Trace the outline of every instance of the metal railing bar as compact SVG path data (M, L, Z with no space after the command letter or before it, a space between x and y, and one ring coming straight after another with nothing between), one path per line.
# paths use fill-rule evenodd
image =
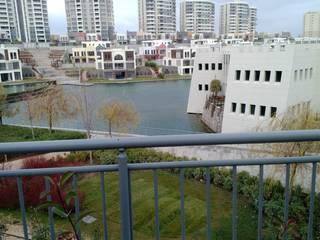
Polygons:
M315 192L316 185L317 167L317 163L313 163L312 170L311 188L310 197L310 205L309 212L308 229L308 240L312 240L313 238L313 226L314 218Z
M132 171L146 170L157 169L162 169L185 168L197 168L216 167L239 166L247 166L270 165L278 165L298 163L314 163L320 162L320 156L305 156L303 157L283 157L267 158L245 159L223 160L214 160L182 161L163 162L149 163L140 163L128 164L128 168Z
M71 140L55 141L46 141L34 143L35 142L7 143L0 144L0 154L21 153L37 153L54 152L77 151L81 151L107 149L150 147L168 147L187 146L210 145L235 144L250 144L269 143L292 142L305 142L320 141L320 130L305 130L301 131L287 131L275 132L253 133L238 133L216 134L198 134L182 135L162 136L140 137L132 137L108 139Z
M12 170L0 171L0 177L10 177L29 176L46 176L56 174L63 174L69 172L81 174L82 173L90 173L109 172L113 172L118 171L118 165L99 165L95 166L91 166L73 167L48 168L38 169L26 169Z
M26 212L24 198L23 187L22 183L22 179L21 177L17 177L17 183L19 199L20 208L21 212L21 216L23 228L24 237L25 239L29 239L28 232L27 220L26 216Z
M285 199L284 216L284 228L283 239L287 240L288 238L288 234L289 220L288 222L289 216L289 210L290 192L290 164L286 164L286 168L285 183Z
M263 238L263 213L264 195L264 167L265 166L261 165L259 167L259 189L258 206L258 240L262 240Z
M131 178L131 173L128 168L128 187L129 193L128 191L129 199L129 203L130 219L130 224L131 238L134 239L133 228L133 215L132 198L132 193L131 195L132 191L131 184L132 183Z
M211 183L210 168L206 168L206 194L207 212L207 239L210 240L212 239L212 204L211 187Z
M184 198L184 184L185 174L184 169L181 169L180 172L180 212L181 230L181 239L184 240L185 240L186 235L185 218L185 208L184 203L185 205Z
M100 175L100 187L102 202L102 213L103 231L103 239L106 240L108 239L108 235L107 220L107 213L106 200L106 196L105 183L104 172L101 172Z
M232 175L233 188L232 189L232 240L236 240L237 238L237 193L238 189L237 182L237 166L233 166Z
M154 194L154 198L155 216L155 238L156 240L160 240L160 232L159 215L159 203L158 186L158 179L157 170L153 170L153 176Z
M121 239L124 240L132 240L132 234L131 217L131 213L130 206L131 208L129 193L130 189L129 188L129 174L127 161L127 157L124 149L120 149L119 152L118 158L119 172L119 182L120 200L121 232Z
M81 220L79 219L80 217L80 204L78 190L78 181L77 176L78 175L74 174L72 180L72 186L73 190L76 194L75 201L75 213L76 221L78 221L78 224L76 226L76 231L79 238L81 239L81 235L80 226Z
M52 207L48 207L48 221L49 225L50 237L51 240L55 240L56 239L55 235L54 220L54 216L53 212ZM45 186L46 192L50 192L51 189L50 182L46 177L45 180ZM47 197L47 201L52 201L52 199L51 194L48 194Z

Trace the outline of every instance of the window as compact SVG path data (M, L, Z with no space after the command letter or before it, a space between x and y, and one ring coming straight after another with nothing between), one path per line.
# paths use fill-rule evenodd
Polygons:
M308 69L305 69L305 80L309 79L308 78Z
M240 70L236 70L236 80L240 80L241 76L241 71Z
M303 70L300 70L299 80L303 80Z
M247 70L245 72L245 80L248 81L250 80L250 72L251 71Z
M250 105L250 115L255 115L256 107L256 105Z
M271 71L265 71L265 82L270 82L271 75Z
M205 70L209 70L209 64L207 62L205 65Z
M277 116L277 108L275 107L271 107L271 115L270 115L272 118Z
M209 85L207 84L205 84L205 91L209 91Z
M200 83L198 86L199 91L202 91L202 85Z
M312 79L313 75L313 68L310 68L310 79Z
M198 67L201 72L202 69L202 64L198 64L200 65Z
M266 106L260 106L260 116L264 117L266 113Z
M281 82L282 78L282 71L276 71L276 76L275 81L277 82Z
M260 71L255 71L255 81L260 81Z
M222 63L219 63L218 66L218 70L222 70L223 68L223 67Z
M237 109L237 104L236 103L232 103L231 111L234 113L236 113Z
M298 71L296 69L294 72L294 81L297 81L298 77Z
M246 110L246 104L241 104L241 114L245 114Z
M215 70L215 63L212 63L211 65L211 69L214 70Z

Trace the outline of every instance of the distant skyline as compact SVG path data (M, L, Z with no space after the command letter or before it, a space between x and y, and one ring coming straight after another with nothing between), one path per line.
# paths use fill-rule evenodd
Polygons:
M258 21L257 32L275 32L288 31L297 36L303 32L303 16L306 11L320 11L320 0L248 0L249 4L258 8ZM138 31L138 0L114 0L114 8L116 31L123 34L126 30L134 31ZM49 21L52 34L67 34L65 10L64 0L48 0ZM212 2L214 2L216 6L216 13L215 18L216 22L215 27L215 32L219 33L219 21L220 5L231 1L221 0L217 0ZM180 28L179 13L180 0L177 0L177 31Z

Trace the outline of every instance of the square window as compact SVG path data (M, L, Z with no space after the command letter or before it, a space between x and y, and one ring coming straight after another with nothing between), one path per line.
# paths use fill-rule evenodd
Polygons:
M211 65L211 69L214 70L215 70L215 63L212 63Z
M218 70L222 70L223 68L223 67L222 63L219 63L218 66Z
M281 82L282 78L282 71L276 71L276 77L275 81L277 82Z
M272 117L276 117L277 115L277 107L271 107L271 115L270 116Z
M202 85L200 83L198 86L199 91L202 91Z
M270 82L271 76L271 71L265 71L265 82Z
M198 64L200 65L198 66L200 71L202 70L202 64Z
M248 81L250 80L250 72L251 71L247 70L245 72L245 80Z
M246 104L241 104L241 114L245 114L246 110Z
M209 91L209 85L207 84L205 84L205 91Z
M260 81L260 71L255 71L255 81Z
M256 107L256 105L250 105L250 115L255 115Z
M209 70L209 64L207 62L205 65L205 70Z
M298 71L296 69L294 72L294 81L297 81L298 77Z
M232 103L232 107L231 110L234 114L237 110L237 104L236 103Z
M235 79L239 81L241 77L241 71L240 70L236 70L236 78Z
M260 116L263 117L266 115L266 106L260 106Z

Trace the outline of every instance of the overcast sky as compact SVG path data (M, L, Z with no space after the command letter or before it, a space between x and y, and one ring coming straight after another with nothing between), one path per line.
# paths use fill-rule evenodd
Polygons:
M274 32L289 31L296 35L301 34L302 31L303 17L304 12L312 10L320 10L320 0L247 0L250 4L258 8L258 25L257 30L260 32ZM116 29L117 32L124 32L127 30L133 31L138 30L138 13L137 0L113 0L114 4L114 8ZM66 34L66 24L64 0L48 0L49 20L52 34ZM216 25L216 32L218 32L219 10L220 3L230 2L226 0L216 0ZM177 9L179 9L179 4L180 0L177 0ZM176 15L179 16L179 11ZM179 24L177 28L179 31Z

